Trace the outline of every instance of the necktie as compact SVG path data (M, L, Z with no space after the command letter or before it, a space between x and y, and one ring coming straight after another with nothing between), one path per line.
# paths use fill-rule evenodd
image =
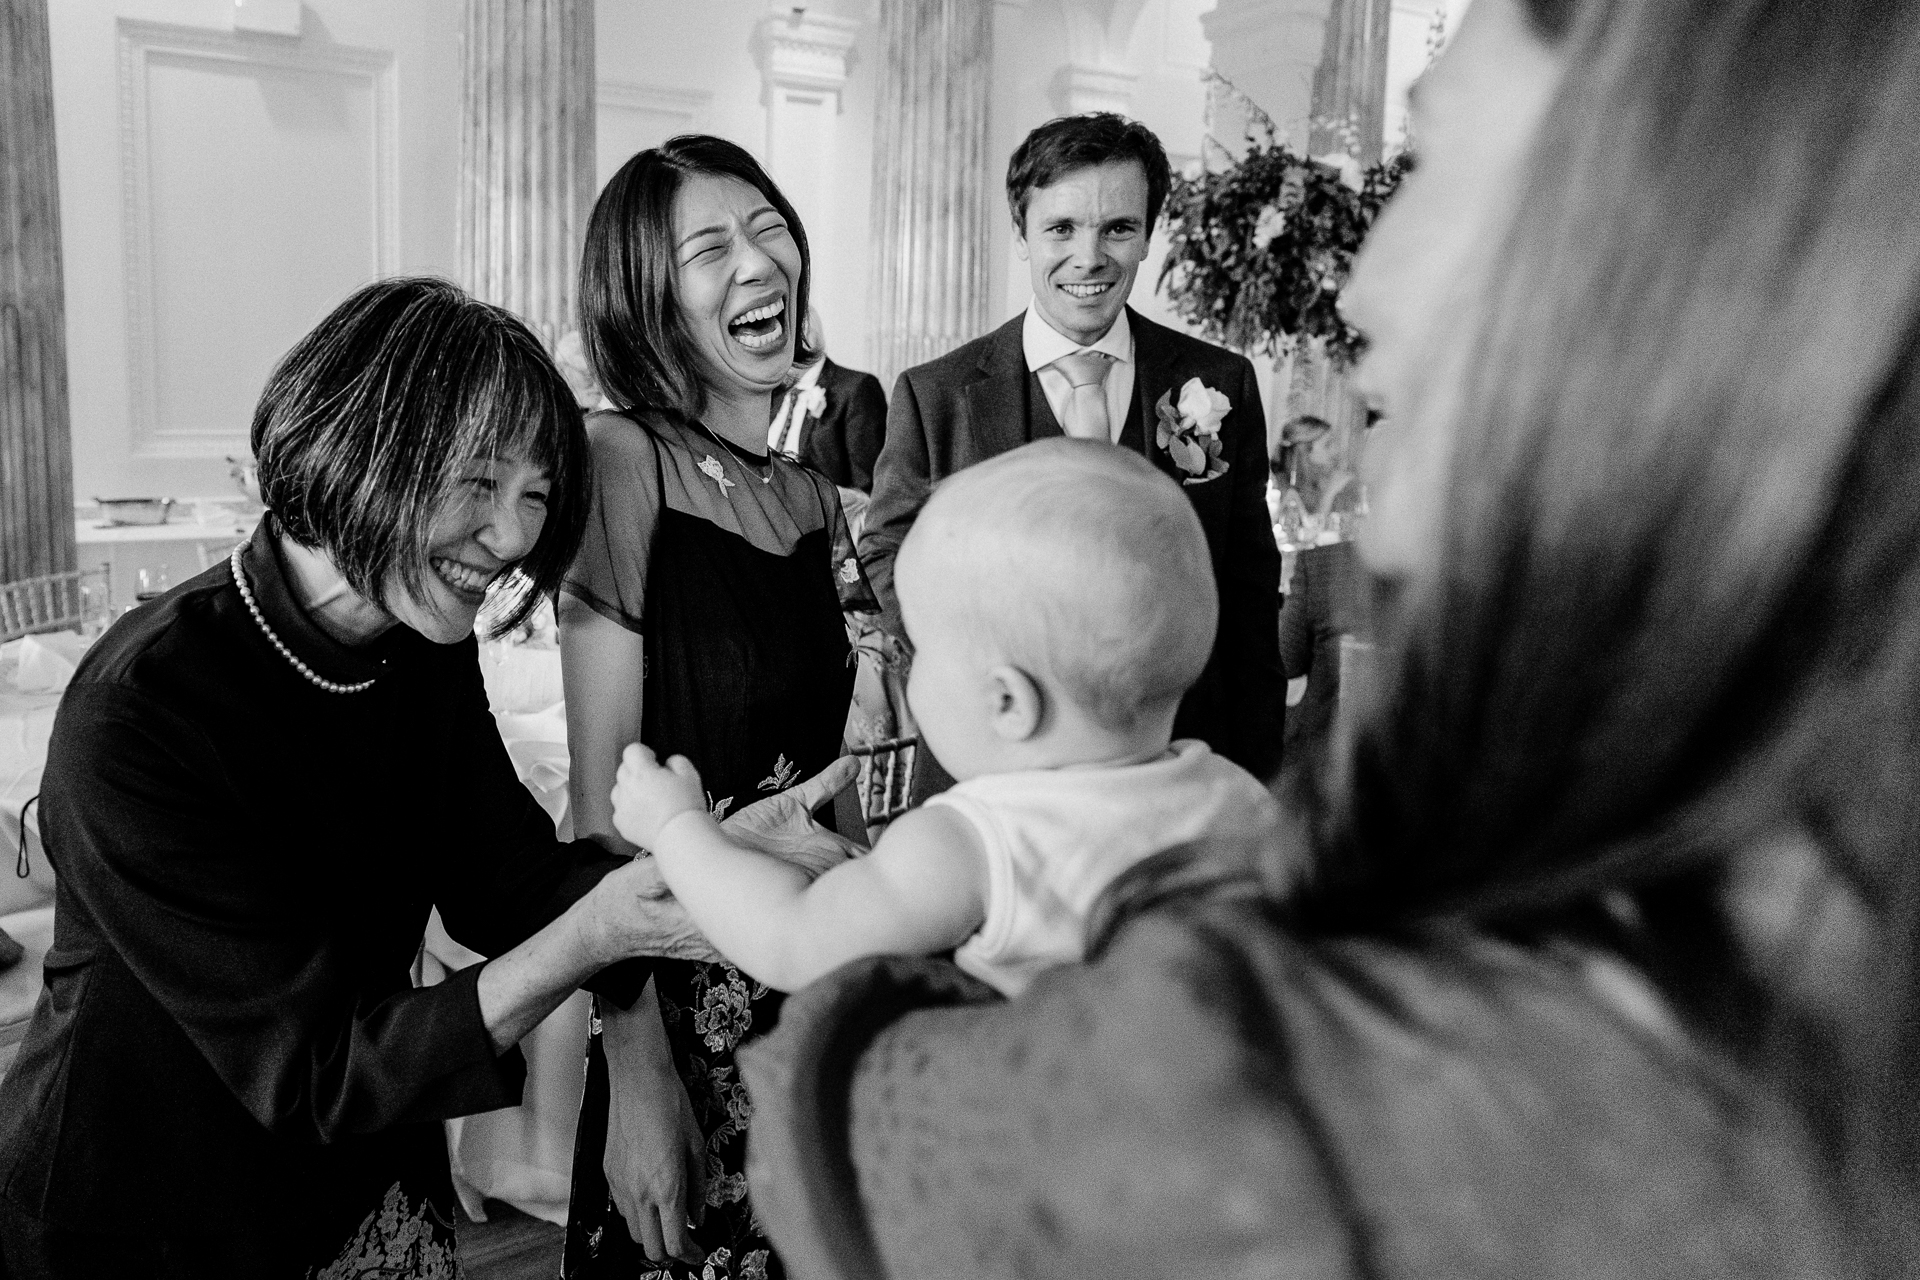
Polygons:
M797 386L787 392L770 426L768 444L770 452L797 454L797 439L792 441L794 448L788 448L788 437L798 436L792 425L796 410L796 403L799 390Z
M1071 386L1063 427L1070 437L1112 442L1104 386L1112 361L1106 354L1094 351L1083 351L1059 358L1054 364L1067 378Z

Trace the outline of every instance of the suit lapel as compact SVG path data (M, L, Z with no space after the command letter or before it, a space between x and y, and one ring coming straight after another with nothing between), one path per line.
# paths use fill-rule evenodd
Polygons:
M1129 308L1128 315L1133 334L1137 369L1134 390L1134 412L1139 413L1142 437L1141 446L1147 459L1177 480L1183 477L1157 442L1157 418L1155 407L1161 396L1174 388L1178 374L1172 359L1172 344L1166 341L1166 331Z
M1000 328L978 364L975 379L964 388L960 401L962 412L959 439L973 441L977 449L977 461L1017 448L1030 439L1028 375L1021 338L1023 313Z

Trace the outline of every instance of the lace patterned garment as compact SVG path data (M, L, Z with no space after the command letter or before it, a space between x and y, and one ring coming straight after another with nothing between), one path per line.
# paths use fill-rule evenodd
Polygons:
M454 1246L455 1236L451 1215L440 1211L429 1196L422 1195L417 1205L411 1203L402 1182L395 1182L388 1190L380 1207L368 1215L339 1257L327 1267L311 1271L312 1280L374 1280L378 1277L415 1277L419 1280L457 1280L464 1274L457 1264Z
M854 676L843 611L874 609L832 483L796 462L734 451L696 425L651 415L642 422L604 413L590 420L597 496L590 531L564 589L644 639L642 739L659 754L683 753L700 769L717 817L811 776L838 756ZM590 1037L563 1277L573 1280L642 1276L723 1280L756 1280L783 1274L746 1197L744 1154L751 1107L733 1060L737 1046L772 1029L782 998L727 965L661 961L654 972L669 1043L706 1138L708 1175L706 1219L694 1236L706 1255L700 1267L656 1268L645 1262L608 1194L602 1170L608 1087L598 1034Z

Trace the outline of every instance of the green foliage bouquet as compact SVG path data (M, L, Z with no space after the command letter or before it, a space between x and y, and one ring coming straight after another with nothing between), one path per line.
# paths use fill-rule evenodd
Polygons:
M1244 157L1227 168L1174 177L1164 209L1170 244L1159 282L1177 313L1210 340L1242 352L1280 355L1302 339L1319 339L1336 365L1347 365L1358 353L1362 337L1341 318L1335 306L1354 257L1376 214L1412 166L1406 153L1368 168L1343 153L1312 160L1269 138L1251 143Z

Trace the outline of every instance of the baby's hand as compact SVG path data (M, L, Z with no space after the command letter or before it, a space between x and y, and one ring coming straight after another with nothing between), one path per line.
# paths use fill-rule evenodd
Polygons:
M615 827L623 838L648 850L654 849L660 831L673 819L686 812L707 812L704 790L697 770L685 757L675 755L662 766L649 748L636 742L625 749L612 794Z

